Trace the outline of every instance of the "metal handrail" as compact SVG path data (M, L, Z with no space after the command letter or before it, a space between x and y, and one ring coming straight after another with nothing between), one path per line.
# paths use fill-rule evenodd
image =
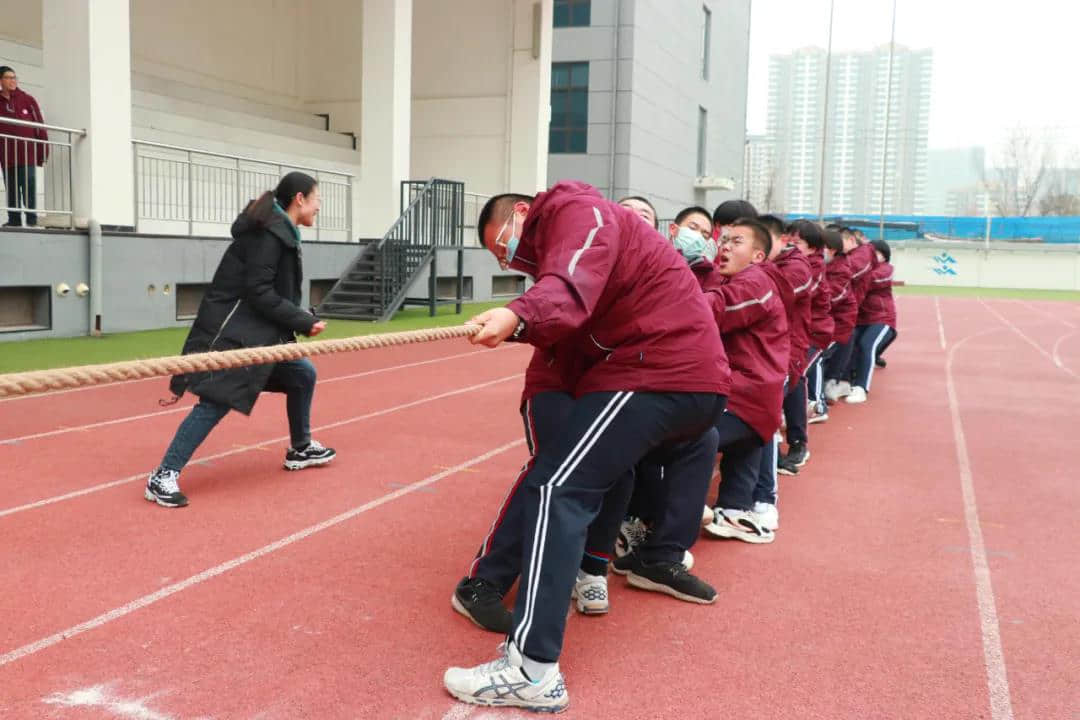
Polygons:
M399 216L380 240L375 249L376 252L382 249L398 227L408 220L413 210L425 196L429 189L433 187L437 180L434 178L430 178L415 196L412 201Z
M77 129L29 121L25 121L12 118L0 118L0 124L11 124L15 125L39 128L64 132L85 137L88 132L84 129Z
M262 159L205 150L189 147L132 139L134 144L202 155L240 161L264 164L275 165L303 170L328 173L353 178L357 176L355 174L340 170L301 165L286 161L275 159Z

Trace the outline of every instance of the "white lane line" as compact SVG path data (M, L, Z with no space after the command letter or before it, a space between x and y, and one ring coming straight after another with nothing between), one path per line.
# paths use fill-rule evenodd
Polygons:
M1053 355L1032 339L1022 331L1013 323L981 298L979 298L980 303L985 307L1004 324L1020 337L1033 347L1059 369L1072 377L1076 379L1080 379L1079 375L1069 368L1055 361Z
M319 533L454 474L486 461L508 450L524 444L524 439L518 439L495 448L459 464L351 509L324 521L301 530L255 550L203 571L186 579L139 598L89 620L8 652L0 657L0 667L11 663L51 647L59 643L128 615L157 602Z
M979 518L969 454L958 406L958 402L953 375L953 366L955 354L964 343L975 337L998 331L991 329L978 332L959 341L949 350L946 361L946 383L963 498L965 518L974 573L992 720L1012 720L1013 716L1006 667L1001 642L1000 631L987 556Z
M52 437L72 432L83 432L103 427L176 413L189 410L192 405L188 404L181 407L124 417L77 426L65 427L53 430L15 437L0 439L0 445L9 444L16 444L26 441ZM478 354L481 351L472 351L463 353L425 360L385 367L362 372L318 380L316 384L319 385L369 376L397 370L418 367Z
M940 305L938 296L934 296L934 303L937 320L939 339L940 348L944 351L947 345Z
M1067 366L1064 363L1059 354L1060 347L1064 341L1076 335L1078 331L1072 331L1058 338L1052 349L1052 360L1059 368L1067 370Z
M459 395L521 377L522 373L512 375L438 394L313 428L314 431L326 430L392 413L442 399ZM104 483L7 509L0 510L0 518L83 496L135 481L145 479L146 473L135 475ZM288 440L286 435L249 445L242 446L216 454L198 458L194 463L223 458Z
M1056 322L1063 324L1071 329L1078 329L1077 325L1039 307L1023 301L1019 301L1020 304L1032 311Z

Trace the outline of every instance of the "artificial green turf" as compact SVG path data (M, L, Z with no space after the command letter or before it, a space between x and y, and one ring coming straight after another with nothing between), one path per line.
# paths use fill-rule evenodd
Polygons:
M98 338L86 337L0 342L0 373L5 373L114 362L179 354L188 330L184 327L138 332L111 334ZM462 315L454 314L454 305L445 305L438 308L436 317L430 317L427 308L412 307L399 311L391 322L381 323L328 319L328 328L317 339L331 339L361 335L457 325L484 310L504 304L500 302L464 304Z
M906 285L893 287L896 294L927 295L932 295L954 297L971 297L1004 298L1027 300L1051 300L1080 302L1080 291L1027 289L991 288L944 286L931 286Z

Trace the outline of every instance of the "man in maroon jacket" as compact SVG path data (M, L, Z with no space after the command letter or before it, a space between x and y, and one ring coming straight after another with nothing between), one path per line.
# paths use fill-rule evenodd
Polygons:
M569 704L565 682L558 667L569 601L590 521L596 516L604 493L651 451L665 449L675 461L681 448L709 434L715 455L715 424L731 386L730 370L709 309L688 266L671 245L630 211L604 199L593 187L579 183L560 183L538 196L502 195L490 199L482 211L477 227L483 242L504 267L527 272L537 280L527 292L507 306L482 313L470 321L483 326L471 342L493 347L508 339L526 342L542 349L573 341L583 368L574 385L573 409L552 443L542 445L522 484L527 498L524 524L522 575L510 633L502 657L474 668L449 668L443 682L453 696L465 702L558 712ZM632 584L704 603L715 601L715 590L686 571L681 562L686 542L679 534L696 534L704 497L682 496L684 484L699 484L686 470L667 477L664 508L657 508L668 536L644 549L629 578ZM707 474L713 458L705 456L706 464L692 472Z
M775 538L772 531L763 526L753 509L753 499L764 445L771 442L779 426L784 386L789 367L790 342L786 308L781 296L782 288L764 265L771 250L769 230L754 219L739 219L726 228L716 265L716 271L704 279L703 288L709 300L731 367L733 381L727 409L717 424L721 451L721 480L711 522L704 527L709 535L758 544L772 542Z
M35 226L38 218L33 211L36 206L36 167L43 166L48 154L47 131L43 129L3 122L4 118L40 123L44 122L39 106L33 97L19 88L16 73L10 66L0 66L0 167L3 171L7 193L8 221L4 227L22 226L22 214L19 209L26 208L26 225Z
M810 318L807 329L806 370L799 378L797 387L785 397L784 412L787 425L786 436L788 451L779 459L778 470L779 474L796 475L810 458L808 443L808 424L827 420L828 415L820 393L823 385L821 357L832 341L834 322L831 314L830 289L825 276L824 239L821 229L812 221L801 219L793 222L786 230L791 242L807 260L811 276L810 299ZM814 415L807 417L812 407Z
M891 249L885 241L877 240L862 247L873 247L878 263L870 273L869 288L861 305L855 331L854 376L851 393L845 398L846 403L857 404L866 402L872 381L874 368L877 364L881 353L896 337L896 313L892 290L894 270L890 263Z
M788 239L783 221L774 215L762 215L757 219L769 229L772 246L768 263L762 264L766 270L773 272L777 287L782 288L789 329L790 351L783 406L785 411L792 404L802 408L802 422L805 426L806 394L804 374L809 344L813 280L809 261ZM763 526L774 532L778 530L779 515L777 506L779 457L779 433L765 445L754 493L754 511Z

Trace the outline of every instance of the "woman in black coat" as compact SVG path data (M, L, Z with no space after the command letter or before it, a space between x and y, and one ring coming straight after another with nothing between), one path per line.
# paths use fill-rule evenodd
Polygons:
M292 172L283 177L276 189L251 202L232 225L232 240L200 305L197 316L182 350L186 354L295 342L295 335L318 336L326 324L301 308L302 256L299 226L312 226L321 205L317 181L304 173ZM164 507L184 507L188 502L178 485L179 474L216 424L232 409L249 415L261 391L286 393L291 445L284 462L285 469L294 470L329 463L336 453L310 438L310 411L316 380L316 370L307 358L292 361L176 376L169 387L177 397L189 390L201 399L181 424L159 467L149 476L144 497Z

